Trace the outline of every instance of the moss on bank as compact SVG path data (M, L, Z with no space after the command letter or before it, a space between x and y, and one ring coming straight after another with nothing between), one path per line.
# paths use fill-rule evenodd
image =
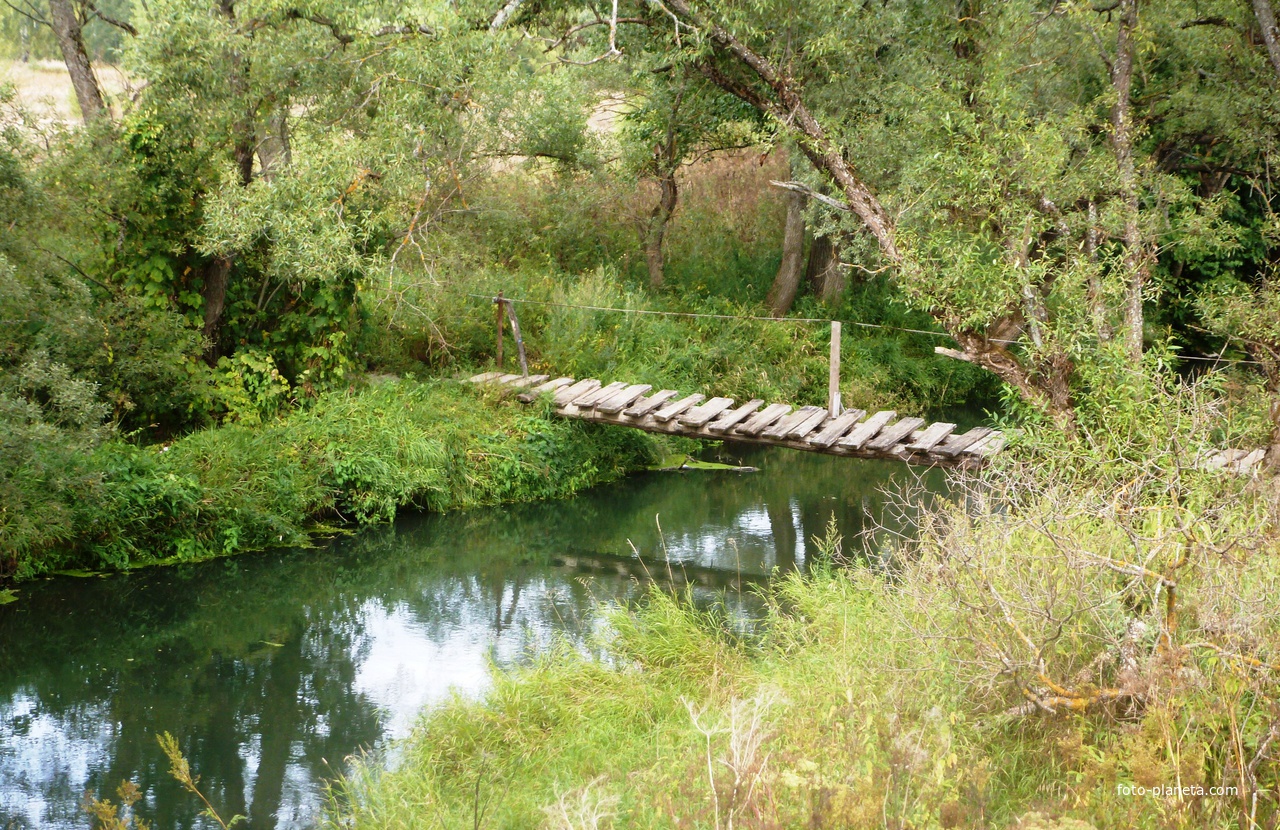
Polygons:
M547 411L490 397L461 383L401 381L382 384L356 393L324 395L311 407L257 428L230 425L198 432L163 447L141 447L112 439L89 452L42 459L42 466L8 472L4 489L13 497L0 517L0 576L19 580L67 568L122 569L171 561L189 561L276 546L304 544L320 523L366 523L387 520L404 508L440 511L502 502L560 498L650 464L656 455L653 440L644 434L552 418Z

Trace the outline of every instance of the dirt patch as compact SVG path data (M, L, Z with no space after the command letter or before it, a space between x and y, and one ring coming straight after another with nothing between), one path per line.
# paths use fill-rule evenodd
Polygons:
M28 112L39 122L54 121L68 123L79 123L80 115L68 72L62 63L54 61L0 61L0 83L12 85L16 91L15 104ZM119 67L100 63L93 66L103 93L115 112L119 112L119 103L130 95L132 88L128 78Z

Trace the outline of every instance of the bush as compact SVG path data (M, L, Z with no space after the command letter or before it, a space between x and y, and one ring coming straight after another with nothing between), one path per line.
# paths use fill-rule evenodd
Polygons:
M68 567L121 569L169 561L187 561L275 546L304 544L319 521L366 523L390 520L402 509L446 510L501 502L563 497L647 464L653 459L653 441L643 434L558 419L510 401L486 401L478 390L448 382L422 383L403 381L382 384L353 395L334 393L320 396L311 407L253 428L238 423L198 432L165 446L139 447L115 439L74 444L31 416L31 407L9 400L0 449L5 463L0 478L4 507L0 517L0 551L4 552L3 576L20 579Z

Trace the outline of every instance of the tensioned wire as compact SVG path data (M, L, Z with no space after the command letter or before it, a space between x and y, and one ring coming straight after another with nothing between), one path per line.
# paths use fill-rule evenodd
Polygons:
M825 318L787 317L778 318L764 316L719 314L594 306L504 297L502 301L521 304L628 314L710 319L756 321L775 323L828 323L837 322L846 325L939 337L954 340L951 335L941 332L879 324ZM1195 360L1219 363L1239 363L1261 365L1259 361L1248 359L1237 359L1179 354L1176 359ZM464 292L464 296L496 302L499 298L493 295ZM992 338L990 342L1011 345L1020 341Z

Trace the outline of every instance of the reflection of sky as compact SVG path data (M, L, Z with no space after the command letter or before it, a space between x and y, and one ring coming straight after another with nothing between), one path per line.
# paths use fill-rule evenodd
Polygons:
M113 731L105 706L84 706L60 715L43 712L40 701L24 691L20 691L0 706L0 769L4 772L0 785L0 820L17 820L32 828L72 822L79 828L86 824L78 805L50 801L46 795L51 783L82 792L92 766L107 764Z
M237 642L232 635L211 637L213 654L170 646L164 659L192 661L162 667L179 675L176 682L155 665L156 647L170 632L150 619L135 634L124 620L107 657L91 646L73 659L52 652L43 657L58 670L8 686L0 664L0 829L87 827L80 800L90 786L113 798L117 781L101 782L107 774L135 775L140 744L154 757L154 737L140 729L168 730L200 747L222 743L231 754L220 773L251 808L263 789L268 741L280 703L258 699L279 672L294 671L292 701L307 722L293 725L275 823L279 829L311 826L319 808L319 780L341 770L345 756L367 747L343 743L355 728L341 718L377 712L375 735L394 738L408 734L419 711L457 692L476 697L489 686L491 665L513 666L563 634L581 648L601 623L591 612L597 603L638 595L634 581L599 575L584 586L581 575L540 564L514 564L526 551L630 554L629 540L648 559L760 574L787 560L803 563L806 539L825 521L844 478L701 478L697 476L632 481L566 502L409 520L384 531L389 542L360 550L361 538L377 538L378 531L296 559L263 557L229 578L212 562L185 580L95 580L81 591L131 591L130 602L144 607L169 601L194 608L239 608L236 593L258 591L265 580L282 592L262 602L277 605L259 628L243 626L251 642ZM52 608L67 612L58 621L74 643L98 623L92 596ZM289 593L302 568L333 578L333 585L296 600ZM223 695L232 707L231 726L215 724L211 711ZM219 626L184 608L200 624L172 636L203 641L202 626ZM237 694L211 683L228 676L257 686ZM32 627L20 649L39 654L45 634ZM190 756L194 771L213 777L213 758ZM209 827L192 806L179 821L182 827ZM774 531L786 533L794 551L778 551ZM301 646L292 663L282 662L286 642ZM210 662L235 664L235 672L210 672ZM156 809L157 789L148 792L144 816ZM288 629L297 620L293 641L268 632ZM146 697L154 689L170 696L160 703ZM8 635L0 611L0 643ZM653 514L660 511L661 538ZM133 740L131 756L121 747Z

